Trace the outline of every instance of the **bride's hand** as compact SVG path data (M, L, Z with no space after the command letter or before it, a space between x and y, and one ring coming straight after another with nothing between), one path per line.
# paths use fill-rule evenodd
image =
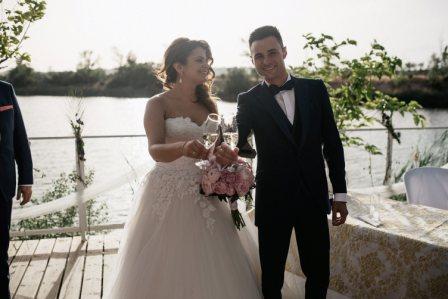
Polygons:
M206 159L207 157L208 151L202 143L201 143L197 140L191 140L185 142L182 147L182 155L188 157L195 159Z
M215 151L214 153L216 157L216 160L220 165L225 166L229 165L237 161L238 159L238 153L239 149L237 148L231 149L227 144L223 142L218 146L215 147Z

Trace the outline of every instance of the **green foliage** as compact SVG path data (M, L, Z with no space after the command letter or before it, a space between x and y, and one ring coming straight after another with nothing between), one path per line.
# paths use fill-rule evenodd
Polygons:
M389 55L383 46L376 41L372 43L369 51L359 58L345 60L341 58L340 52L344 47L357 45L356 40L348 39L339 42L335 41L332 36L321 34L318 38L309 33L305 37L306 43L304 47L315 51L316 55L303 62L301 66L292 69L293 73L300 76L314 77L322 79L326 82L337 125L340 131L342 142L347 146L362 146L368 153L376 155L382 153L375 145L366 143L362 138L349 136L346 131L347 128L360 128L369 126L374 122L381 124L387 131L391 138L388 138L388 152L386 166L386 173L384 182L388 183L392 153L392 140L401 141L399 132L396 132L392 122L394 113L404 114L408 112L412 114L415 125L424 126L424 116L418 113L420 106L416 101L404 102L379 90L374 83L381 80L394 80L402 66L402 61L397 57Z
M136 59L134 55L129 54L127 58L126 64L119 66L116 72L111 75L107 80L105 89L115 94L119 94L122 96L133 96L136 91L142 91L149 95L152 95L161 91L162 89L162 84L155 74L155 65L152 63L137 63Z
M0 5L3 11L4 11L5 19L0 21L0 69L4 63L10 59L15 59L19 61L30 61L31 59L28 53L20 51L20 48L24 40L28 39L27 32L31 24L42 18L43 18L46 6L46 1L36 0L16 0L13 8L4 7L3 0L0 0Z
M105 80L106 74L104 70L98 67L99 61L99 57L95 58L93 56L93 51L89 50L82 51L80 55L82 60L78 63L77 70L74 74L73 79L79 85L84 85L91 86L97 84L97 83Z
M36 72L30 67L22 63L9 71L3 79L13 84L16 88L17 93L23 95L34 94L45 95L61 95L66 96L76 91L81 93L85 96L104 96L127 97L149 97L162 91L162 85L155 73L155 65L152 63L137 63L135 56L129 54L125 64L121 64L115 71L107 74L105 70L98 67L99 58L94 56L92 51L86 50L81 53L81 58L76 71L54 72L40 73L42 72Z
M86 161L85 157L84 142L82 136L82 132L84 124L83 120L82 122L83 111L76 111L74 120L70 119L70 125L72 129L72 131L75 137L76 148L76 152L80 161Z
M62 211L57 212L35 218L22 220L17 223L14 228L16 230L27 230L44 229L62 227L71 227L77 224L77 207L75 206ZM53 184L48 191L40 198L34 198L30 201L36 205L49 202L68 195L76 191L75 190L77 179L77 173L74 171L69 174L61 173L59 177L51 183ZM104 203L97 204L93 201L90 201L86 204L88 225L94 225L104 223L108 217L106 204ZM94 176L94 172L90 171L86 176L86 185L90 185L92 183ZM53 235L35 236L38 238L54 237ZM61 234L65 236L69 234Z
M376 121L381 124L393 135L395 140L400 141L400 135L393 130L392 117L395 112L402 114L409 112L413 114L415 125L422 125L424 117L418 113L417 109L422 107L416 102L412 101L408 104L378 90L374 84L376 80L392 79L401 67L401 59L389 56L384 47L375 41L372 43L370 51L359 58L344 61L341 57L340 52L344 47L357 45L356 40L348 39L339 42L335 41L332 36L322 34L319 38L307 33L305 37L306 43L304 47L315 51L316 55L303 62L301 66L292 68L293 72L299 76L319 78L327 82L334 82L327 86L338 127L341 131L342 139L346 146L363 146L365 150L372 154L377 154L381 153L375 145L365 143L361 138L348 136L344 129L351 127L356 128L366 127ZM379 111L379 116L369 114L366 110Z
M8 77L9 82L14 82L14 87L16 88L20 88L35 84L36 82L36 76L33 69L25 64L23 63L19 63L16 67L9 72Z
M431 84L439 88L443 83L448 81L448 46L445 46L442 50L439 57L436 53L431 56L431 60L429 64L429 71L428 76Z
M227 72L218 77L215 84L217 90L216 94L224 101L231 102L235 102L238 94L242 92L246 91L257 83L257 75L254 70L250 71L244 68L232 68L227 70Z
M392 195L390 198L390 199L398 201L405 202L407 201L406 194L395 194L397 195Z

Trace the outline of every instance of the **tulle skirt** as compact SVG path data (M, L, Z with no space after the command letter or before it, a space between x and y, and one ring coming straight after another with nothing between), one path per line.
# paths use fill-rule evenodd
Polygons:
M171 164L157 163L154 169L146 175L136 196L125 228L118 255L115 271L110 290L106 292L106 298L144 298L229 299L240 299L262 298L256 232L248 217L244 215L247 226L239 232L234 226L227 203L205 197L199 194L198 181L201 175L200 170L195 167L177 167Z

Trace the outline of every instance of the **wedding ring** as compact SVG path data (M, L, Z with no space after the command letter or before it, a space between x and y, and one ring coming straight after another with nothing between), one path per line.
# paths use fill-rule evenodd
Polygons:
M196 152L194 151L192 151L192 155L195 156L196 156Z

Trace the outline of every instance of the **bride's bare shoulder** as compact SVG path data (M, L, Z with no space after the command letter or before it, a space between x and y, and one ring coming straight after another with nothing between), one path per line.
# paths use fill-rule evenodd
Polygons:
M146 106L146 110L148 111L150 110L165 111L166 103L170 96L168 95L169 91L164 91L164 92L157 94L148 99Z

